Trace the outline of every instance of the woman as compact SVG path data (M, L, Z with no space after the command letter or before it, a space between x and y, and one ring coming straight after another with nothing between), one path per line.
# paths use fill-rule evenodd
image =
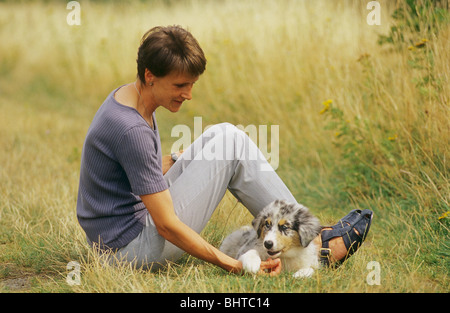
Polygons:
M274 170L260 170L268 165L260 151L245 134L229 124L222 124L211 127L204 133L185 151L174 156L162 156L155 110L162 107L172 112L177 112L185 100L191 100L193 86L205 69L206 61L204 54L197 41L189 32L178 26L152 28L143 36L137 58L137 80L112 91L96 114L88 131L82 153L77 210L78 220L85 232L89 243L97 246L102 250L111 249L119 259L147 268L155 268L169 261L175 261L185 252L216 265L230 272L238 273L242 271L242 263L224 254L204 240L199 234L208 221L227 190L237 197L254 216L271 201L278 199L296 201ZM348 250L342 242L342 238L335 238L328 241L336 259L342 259ZM261 273L267 270L276 276L281 270L280 260L269 260L261 263Z

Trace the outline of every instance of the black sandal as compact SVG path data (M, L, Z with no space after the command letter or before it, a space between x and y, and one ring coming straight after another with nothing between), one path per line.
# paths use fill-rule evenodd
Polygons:
M321 231L322 247L319 251L321 264L325 266L337 267L350 257L361 246L367 235L371 225L373 214L371 210L366 209L364 210L353 210L347 215L341 219L338 223L333 226L325 226L322 228L327 228L331 227L333 229L329 230L324 229ZM347 254L342 259L338 260L332 265L330 261L331 256L331 250L329 247L329 241L337 237L342 237L347 251Z

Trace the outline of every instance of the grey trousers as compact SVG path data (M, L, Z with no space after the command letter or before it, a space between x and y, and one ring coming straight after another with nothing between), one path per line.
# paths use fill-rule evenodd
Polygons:
M224 123L210 127L198 138L186 150L165 175L173 202L175 211L180 220L194 230L199 233L203 230L218 205L228 189L255 217L267 204L277 199L283 199L293 202L297 202L286 186L268 163L259 149L245 133L231 124ZM184 251L167 241L159 235L150 214L147 214L146 225L141 233L130 243L116 252L116 258L128 262L132 262L138 267L157 269L169 261L174 262L181 257Z

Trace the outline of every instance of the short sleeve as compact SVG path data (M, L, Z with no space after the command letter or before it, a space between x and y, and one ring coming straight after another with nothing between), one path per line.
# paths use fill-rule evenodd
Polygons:
M151 194L166 190L168 187L164 179L162 172L162 160L160 148L159 137L149 127L141 126L137 126L126 131L119 140L116 152L117 159L125 171L131 186L132 192L137 195Z

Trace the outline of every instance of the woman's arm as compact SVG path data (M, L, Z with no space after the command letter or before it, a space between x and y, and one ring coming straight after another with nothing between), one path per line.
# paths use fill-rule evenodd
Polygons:
M207 242L198 234L180 220L176 215L174 210L170 191L166 190L158 193L140 196L143 202L146 206L154 221L158 232L161 236L175 245L193 256L209 262L218 266L230 272L237 273L242 272L242 263L228 256Z
M210 244L197 233L179 219L175 213L171 196L169 190L166 190L158 193L140 196L143 202L146 206L154 221L158 232L164 238L191 255L216 265L232 273L242 273L242 263L228 256ZM269 270L271 276L278 275L281 271L281 263L279 259L264 261L261 264L261 273L265 273L265 270Z

